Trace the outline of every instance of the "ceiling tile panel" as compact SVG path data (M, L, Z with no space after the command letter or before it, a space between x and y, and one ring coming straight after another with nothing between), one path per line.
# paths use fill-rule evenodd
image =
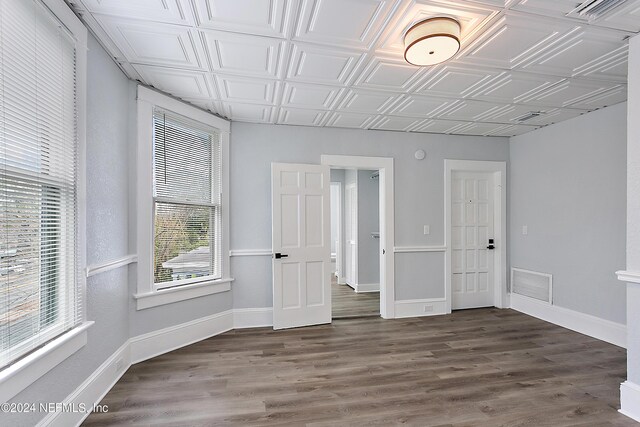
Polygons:
M294 40L326 44L340 47L358 49L368 49L375 40L396 0L302 0Z
M414 95L407 95L400 103L399 101L389 113L398 116L421 117L434 117L444 110L445 110L455 104L456 100L434 97L429 97Z
M571 107L591 110L617 104L626 100L627 98L627 85L620 85L604 92L598 93L586 98L580 100L574 103L570 104Z
M169 93L180 98L217 99L217 92L211 79L209 79L206 73L193 71L140 65L133 65L135 69L149 85Z
M371 122L377 117L365 114L351 113L336 112L332 113L326 123L327 126L335 127L356 128L366 129Z
M316 85L291 82L293 83L285 83L282 105L301 108L314 108L324 110L331 108L334 103L345 89L328 86Z
M318 126L321 124L328 113L327 111L313 110L282 107L279 112L276 123L280 124L312 126Z
M577 74L577 76L626 83L628 70L628 45L625 44L608 55L603 56L601 59L585 66Z
M571 24L546 20L542 18L538 18L507 14L503 16L491 27L459 54L457 58L467 63L482 65L504 69L512 69L529 60L541 51L545 51L579 30L577 26Z
M400 97L392 93L378 92L366 90L354 89L350 89L340 104L337 109L341 111L370 114L380 114L386 112Z
M135 21L114 17L98 16L97 19L101 26L121 50L128 62L138 64L156 65L180 68L199 69L207 69L205 57L197 32L189 27L151 22L141 21Z
M236 76L216 75L221 98L224 101L246 103L250 103L267 104L271 105L275 104L275 97L279 86L279 82L270 80L246 78Z
M438 114L438 118L452 120L475 121L482 121L486 118L496 114L506 107L505 105L501 104L479 101L469 100L457 100L452 106L442 113Z
M461 37L463 45L469 40L499 13L499 9L478 3L473 3L465 1L435 0L411 0L406 4L391 22L380 38L381 41L376 48L377 52L402 58L404 49L404 34L414 24L425 19L437 16L446 16L455 17L461 24Z
M509 71L511 72L504 72L492 80L472 96L472 98L495 102L507 103L507 104L520 102L533 94L537 93L563 80L561 77L558 77L528 73Z
M321 83L337 85L343 85L347 84L354 70L366 57L365 53L323 46L318 46L296 43L293 48L287 78L293 80L314 83Z
M194 0L197 19L200 28L204 28L284 38L287 34L288 24L293 2L289 0L270 0L252 1L249 5L246 1L230 0Z
M610 90L619 87L619 85L605 82L573 79L567 79L545 90L524 99L523 103L530 105L557 107L568 107L573 106L579 109L578 103L588 98L593 98Z
M382 117L378 120L370 125L371 129L385 130L404 131L408 131L412 129L422 121L421 119L413 118L390 116L385 116L387 117Z
M105 14L137 19L187 25L192 25L194 21L188 1L184 0L81 0L91 13Z
M438 120L434 120L428 119L415 128L414 131L431 133L446 134L452 133L456 130L469 125L469 122L460 121Z
M492 123L470 123L467 125L459 128L455 130L455 134L464 135L490 135L499 132L503 129L508 125Z
M206 30L201 33L211 62L211 68L214 72L272 78L279 78L284 60L286 42L278 39L263 37L238 34L226 32Z
M401 92L409 91L416 83L424 71L423 68L410 65L406 62L389 59L373 58L366 68L355 82L356 86L382 90L387 90Z
M534 126L522 125L511 125L504 127L500 128L495 131L486 135L494 136L498 136L509 137L520 135L538 129Z
M424 78L422 83L416 88L416 93L422 93L426 95L436 95L440 96L464 98L475 92L493 78L500 74L498 71L455 64L444 64L438 67L434 67Z
M210 99L190 98L182 98L183 100L204 110L210 111L216 114L224 116L226 113L223 109L221 105L218 101L211 101Z
M580 31L574 32L571 38L555 44L551 47L543 51L536 57L527 62L523 67L524 70L561 76L570 77L574 76L597 63L601 63L618 50L623 50L625 46L621 46L624 36L618 33L592 28L580 28Z
M253 104L231 103L223 103L223 107L226 112L226 116L234 120L247 122L260 123L271 123L274 115L274 107L270 106Z

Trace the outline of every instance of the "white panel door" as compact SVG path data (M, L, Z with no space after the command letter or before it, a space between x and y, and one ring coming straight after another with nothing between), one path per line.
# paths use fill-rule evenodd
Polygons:
M331 323L331 309L330 278L331 271L330 252L330 190L328 166L301 164L288 164L272 163L272 243L274 255L273 262L273 321L274 329L288 328L327 323Z
M350 184L345 187L345 260L346 265L345 272L345 278L347 283L351 286L355 288L357 281L357 229L358 225L357 218L357 188L356 184Z
M493 202L494 192L493 173L469 172L453 172L451 191L451 210L452 214L451 229L451 265L452 309L462 309L494 306L493 284L494 266L492 245L494 222Z

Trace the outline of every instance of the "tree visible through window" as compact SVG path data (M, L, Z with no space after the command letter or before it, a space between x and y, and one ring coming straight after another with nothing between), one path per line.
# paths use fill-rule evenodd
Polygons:
M153 268L155 285L159 287L175 286L200 277L221 278L220 258L220 150L219 135L215 130L172 113L157 109L154 112L154 256Z

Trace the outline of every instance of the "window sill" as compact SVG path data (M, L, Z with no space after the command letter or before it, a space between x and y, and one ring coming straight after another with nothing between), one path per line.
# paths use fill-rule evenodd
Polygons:
M94 322L87 321L71 330L56 338L37 350L14 363L0 372L0 402L7 402L12 398L32 384L56 366L82 348L87 342L87 330Z
M215 280L182 286L174 288L164 289L153 292L134 294L137 305L137 310L141 310L158 306L218 293L229 291L231 288L231 282L235 279L231 278L224 278Z

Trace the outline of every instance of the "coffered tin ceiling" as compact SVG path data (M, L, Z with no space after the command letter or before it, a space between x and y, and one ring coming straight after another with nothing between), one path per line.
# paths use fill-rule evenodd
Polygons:
M627 38L640 31L640 0L629 0L595 18L586 18L574 11L580 0L198 0L69 0L121 67L132 78L235 121L473 135L512 136L626 100ZM407 64L403 59L403 34L413 23L434 16L449 16L458 19L462 27L462 48L450 62L423 68Z

